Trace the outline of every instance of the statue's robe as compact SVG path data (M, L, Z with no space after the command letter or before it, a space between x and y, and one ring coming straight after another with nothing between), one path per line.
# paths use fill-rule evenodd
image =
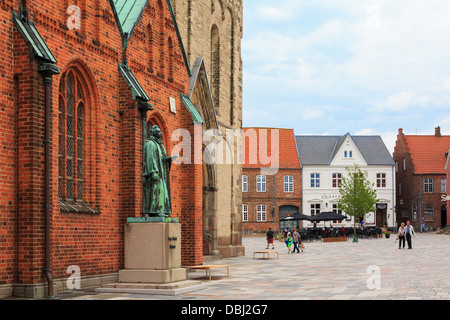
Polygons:
M163 217L172 215L171 203L169 175L171 167L171 159L167 157L167 154L162 142L151 136L144 147L143 164L144 189L143 210L143 214L146 215ZM154 180L153 177L155 173L158 179Z

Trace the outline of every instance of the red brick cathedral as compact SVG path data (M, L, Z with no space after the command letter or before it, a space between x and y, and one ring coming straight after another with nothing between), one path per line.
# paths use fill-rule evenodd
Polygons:
M115 275L123 267L124 259L123 245L124 226L128 217L140 217L142 210L142 149L147 129L155 124L161 128L165 147L169 155L178 143L176 129L185 129L194 137L194 130L202 117L189 100L190 71L169 0L132 1L114 0L48 0L0 0L1 65L0 142L0 297L11 295L39 297L47 295L48 283L64 289L66 279L77 269L83 281L100 283ZM191 164L173 165L171 173L172 217L178 217L182 226L182 265L202 264L202 191L202 164ZM191 142L193 159L197 144L195 138Z

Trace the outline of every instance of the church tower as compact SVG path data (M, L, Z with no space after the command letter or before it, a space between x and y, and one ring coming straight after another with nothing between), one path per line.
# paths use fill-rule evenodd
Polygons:
M204 166L203 224L204 228L204 255L220 255L224 257L240 256L244 254L241 236L241 209L242 205L241 180L242 173L241 166L237 160L238 142L236 136L242 127L242 72L241 41L243 34L243 0L172 0L173 8L188 62L193 71L200 66L200 60L206 74L206 80L209 85L209 97L215 111L215 118L225 150L234 155L234 160L219 159L213 166ZM200 98L196 108L202 109ZM196 97L190 97L195 104Z

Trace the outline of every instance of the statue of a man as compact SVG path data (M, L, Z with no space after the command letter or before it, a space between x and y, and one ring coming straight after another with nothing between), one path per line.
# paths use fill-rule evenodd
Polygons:
M144 190L143 209L144 216L153 216L166 217L172 214L171 206L170 185L169 177L172 161L172 157L168 157L162 141L162 134L160 128L155 125L149 131L147 141L144 148L143 161L143 175L144 181L143 186Z

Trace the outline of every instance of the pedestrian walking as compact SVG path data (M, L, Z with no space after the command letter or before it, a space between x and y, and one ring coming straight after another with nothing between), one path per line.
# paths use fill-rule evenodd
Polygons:
M398 231L397 238L397 239L399 242L399 249L401 249L402 248L402 244L403 242L403 250L405 247L405 241L406 231L405 224L402 222L400 227Z
M293 239L290 232L288 232L286 241L285 242L288 248L288 254L291 254L292 252Z
M426 232L425 220L422 216L421 227L421 233L425 231Z
M274 230L273 232L271 228L270 227L266 234L267 241L267 245L266 249L269 249L269 246L272 245L272 249L274 249Z
M293 229L294 231L292 235L294 243L293 241L293 243L294 245L292 254L293 252L294 254L297 249L297 253L300 253L299 249L299 245L300 233L298 233L296 229Z
M405 233L406 235L406 240L408 244L408 249L412 249L412 235L415 239L415 232L413 227L410 223L410 221L407 221L406 228L405 227L406 231Z

